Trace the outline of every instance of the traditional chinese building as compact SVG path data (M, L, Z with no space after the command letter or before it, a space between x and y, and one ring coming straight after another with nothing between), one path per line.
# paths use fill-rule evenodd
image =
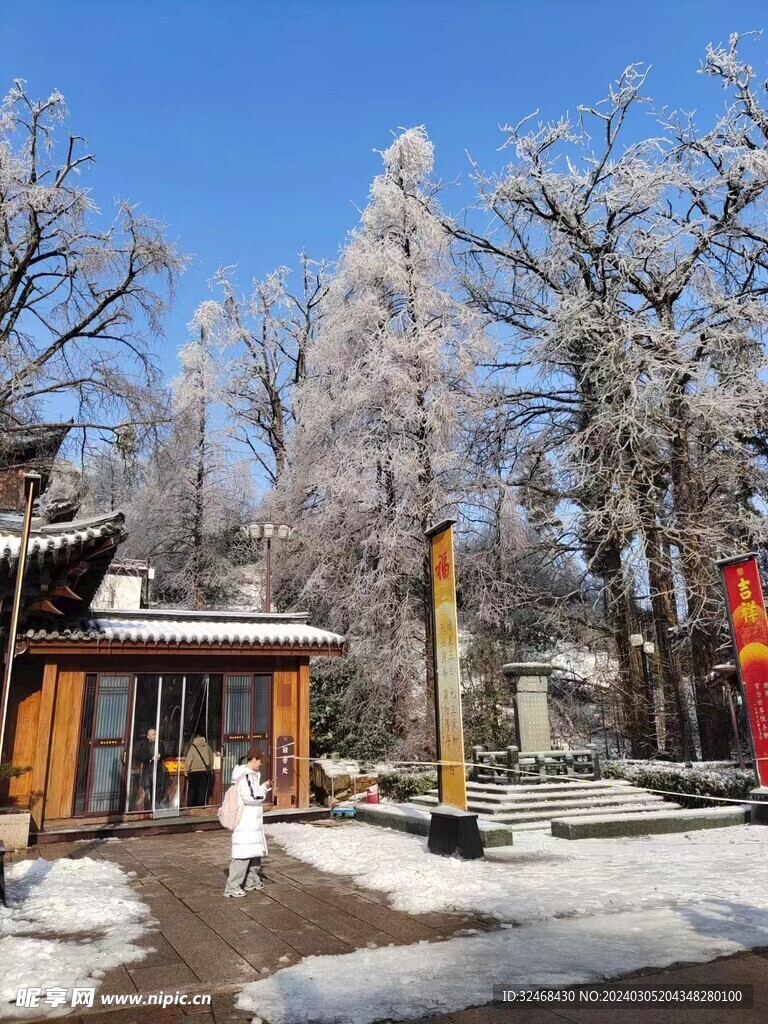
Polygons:
M5 799L30 806L39 840L89 825L211 814L234 767L249 747L260 746L266 754L266 770L275 781L272 809L304 808L309 806L309 677L311 657L341 655L344 638L308 624L303 614L173 610L141 608L94 610L91 603L126 535L123 513L117 512L95 518L50 522L42 514L32 521L2 760L32 767L32 771L11 782ZM23 459L0 471L0 626L6 634L20 548ZM207 777L198 776L194 787L185 776L187 761ZM40 446L34 446L35 467L40 469Z

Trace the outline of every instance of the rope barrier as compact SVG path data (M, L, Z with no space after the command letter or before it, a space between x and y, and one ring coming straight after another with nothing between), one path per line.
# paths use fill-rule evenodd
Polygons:
M519 776L523 775L540 780L546 778L548 782L540 784L553 784L569 783L590 785L596 780L576 776L558 775L544 776L539 772L526 771L522 768L503 765L484 765L478 762L456 761L405 761L396 760L387 762L388 765L411 767L457 767L477 769L489 771L514 773ZM645 787L618 780L600 779L601 784L620 790L625 790L627 783L639 792L698 800L713 801L726 804L765 806L765 801L750 799L727 798L704 794L696 794ZM313 763L332 760L328 758L307 758L296 756L294 760L304 760Z

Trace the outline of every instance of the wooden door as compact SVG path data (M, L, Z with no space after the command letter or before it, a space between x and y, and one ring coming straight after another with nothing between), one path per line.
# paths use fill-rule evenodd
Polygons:
M251 747L259 747L264 753L261 775L264 781L269 777L269 756L270 746L272 675L232 674L224 676L224 712L222 760L222 785L227 786L233 770Z

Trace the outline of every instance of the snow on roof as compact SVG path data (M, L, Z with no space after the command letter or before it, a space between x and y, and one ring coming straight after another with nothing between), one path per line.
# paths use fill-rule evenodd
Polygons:
M152 609L116 610L94 612L86 618L62 621L30 629L24 635L32 641L96 641L174 644L208 644L322 648L343 648L344 637L329 631L307 625L305 613L248 613L207 610L203 611Z
M47 555L78 553L88 542L114 536L119 543L125 536L124 514L118 511L109 514L76 521L44 525L36 525L33 519L27 554L28 558L41 560ZM3 513L0 517L0 562L12 567L18 559L21 543L22 516Z

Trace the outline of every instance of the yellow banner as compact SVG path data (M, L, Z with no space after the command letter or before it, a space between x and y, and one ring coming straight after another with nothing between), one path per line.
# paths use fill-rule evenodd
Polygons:
M438 766L440 796L443 804L466 810L466 782L464 764L464 750L461 702L453 533L453 526L449 523L445 529L431 536L432 593L435 637L434 643L436 680L435 685L437 740L437 761L452 763Z

